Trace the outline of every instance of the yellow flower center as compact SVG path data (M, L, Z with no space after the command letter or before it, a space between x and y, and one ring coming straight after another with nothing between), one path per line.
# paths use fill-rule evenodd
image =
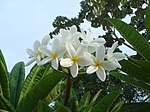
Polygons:
M39 53L36 53L36 57L38 57L38 56L42 57L42 53L41 52L37 52Z
M51 58L56 59L57 55L56 53L51 53Z
M77 60L79 60L77 56L73 56L71 59L74 63L77 62L79 61Z
M95 64L99 69L102 65L99 61L96 61Z

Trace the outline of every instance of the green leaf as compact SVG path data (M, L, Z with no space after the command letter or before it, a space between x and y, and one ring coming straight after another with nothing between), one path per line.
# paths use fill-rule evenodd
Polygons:
M93 107L92 112L108 112L109 109L110 111L110 108L113 103L119 95L120 93L120 91L114 91L109 94L105 96Z
M117 103L111 111L112 112L120 112L120 110L122 106L124 103L124 101L119 101L121 102Z
M33 111L33 110L37 105L39 100L45 99L50 92L55 86L62 78L63 77L63 73L62 72L54 71L53 72L44 76L36 85L32 87L25 97L21 100L18 110L20 112L29 112Z
M1 109L0 108L0 112L9 112L9 111Z
M49 104L47 104L41 100L39 100L38 105L37 109L38 107L38 112L53 112L52 109L47 105Z
M125 104L121 107L120 112L150 112L150 103L128 103L130 104Z
M91 95L90 96L90 92L86 92L81 98L80 102L79 103L80 108L81 106L85 106L89 104Z
M126 82L138 87L139 87L146 90L150 90L150 85L142 81L140 81L131 77L121 73L115 72L113 72L109 73L113 76L118 78L124 81L126 81Z
M49 68L49 66L40 66L36 65L34 66L33 66L26 79L24 82L20 96L19 102L24 96L25 98L26 95L30 90L42 77L46 71L47 68Z
M0 94L0 105L1 105L0 109L4 109L10 112L15 112L15 110L12 105L4 96Z
M0 48L0 59L4 65L4 67L6 70L7 72L7 67L5 59L1 50Z
M147 72L139 66L138 65L134 63L129 60L124 60L120 61L121 66L122 66L121 70L126 73L130 76L136 79L147 82L148 83L150 83L150 76L148 72Z
M91 102L92 103L94 103L98 97L102 90L99 90L94 96Z
M62 105L58 107L56 111L57 112L71 112L71 110L67 107Z
M49 103L50 103L55 100L61 95L65 88L65 84L62 82L60 83L58 83L52 90L51 92L50 90L50 92L46 98L46 102Z
M146 29L150 40L150 1L149 4L146 10L146 16L145 23Z
M4 97L8 100L10 99L10 93L9 90L10 92L9 88L9 84L7 72L5 66L1 60L0 61L0 85L1 91Z
M108 19L109 21L118 31L128 42L129 43L133 46L142 57L146 60L150 61L150 46L149 44L144 37L131 26L127 24L120 20L114 19Z
M10 101L11 103L14 107L15 109L17 106L18 102L21 91L22 85L24 81L25 75L25 66L23 62L18 62L13 68L10 74L9 80L10 82Z

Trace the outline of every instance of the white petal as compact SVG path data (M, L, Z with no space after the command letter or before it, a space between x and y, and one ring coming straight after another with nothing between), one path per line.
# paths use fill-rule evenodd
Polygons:
M72 66L74 62L69 58L64 58L66 59L62 59L60 62L60 65L64 67L68 67Z
M70 32L73 34L77 32L77 28L74 24L71 28L70 26Z
M101 63L104 59L105 55L105 49L104 45L101 44L101 46L100 44L96 52L96 55L97 61L98 59Z
M70 70L72 77L75 77L73 78L77 77L78 73L78 65L79 64L75 63L70 67Z
M92 65L88 67L86 71L86 73L91 74L97 71L98 69L98 67L93 65Z
M50 35L48 35L44 36L44 38L42 40L42 44L43 46L47 46L50 40Z
M68 53L70 57L74 56L76 52L73 46L70 42L67 42L66 44L66 48Z
M48 49L44 47L40 47L39 50L40 52L49 57L51 53L52 52Z
M98 47L98 43L90 43L88 46L88 52L93 53L96 51Z
M39 41L37 40L36 40L33 45L33 48L35 52L38 52L38 49L41 45Z
M81 44L78 38L74 38L71 42L75 49L78 49Z
M55 52L60 46L60 40L57 38L56 37L53 41L52 46L52 52Z
M104 69L102 68L98 69L96 72L97 76L101 81L105 81L106 77L106 74Z
M80 66L87 66L91 64L92 64L89 58L84 57L80 57L78 63Z
M83 44L81 44L81 45L77 50L76 56L77 54L77 56L81 56L84 55L85 52L87 52L87 45Z
M58 58L63 57L64 53L65 55L66 50L64 46L61 46L58 50L57 52L58 56Z
M114 51L118 45L118 41L116 41L112 46L110 49L111 49L111 52L115 52Z
M101 44L105 44L106 42L104 38L97 38L93 41L96 42L97 42Z
M117 68L118 66L116 63L107 61L103 61L105 62L102 62L102 67L106 70L113 70Z
M127 57L122 53L117 52L113 54L113 57L116 58L117 62L118 61L125 59Z
M32 57L35 57L36 56L33 50L32 49L28 49L26 50L28 54Z
M56 58L57 59L53 59L52 62L52 67L56 70L57 70L59 65L58 64L58 59Z
M94 63L96 60L96 58L88 52L85 52L84 54L87 59L88 57L88 60L92 63Z
M27 61L26 66L28 66L33 63L36 59L36 57L32 58L28 63Z
M40 65L40 66L45 64L51 61L52 59L48 57L46 58L45 58L37 64Z

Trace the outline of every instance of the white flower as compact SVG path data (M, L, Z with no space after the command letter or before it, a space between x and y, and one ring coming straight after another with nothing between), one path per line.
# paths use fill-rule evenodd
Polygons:
M39 66L39 63L44 56L39 50L39 49L41 46L46 47L47 47L48 44L50 40L50 36L48 35L46 35L42 40L41 44L40 41L36 40L33 45L33 51L32 49L28 49L26 50L29 55L29 59L30 58L32 59L28 62L27 62L26 66L28 66L35 61L36 61L36 62Z
M59 58L63 56L65 51L65 47L61 46L60 44L60 40L57 38L56 37L53 41L51 48L52 49L49 49L44 47L40 47L39 50L46 56L39 64L39 65L43 65L49 62L53 63L52 64L52 66L56 71L58 69L59 65Z
M108 49L106 56L106 59L111 62L115 63L117 67L121 68L121 66L118 61L125 59L126 57L123 53L117 52L113 53L117 46L118 46L118 42L115 42L112 46L112 47Z
M84 54L88 57L91 62L91 65L87 68L86 72L89 74L91 74L95 72L96 72L96 73L98 77L101 81L105 81L106 77L105 69L106 70L112 70L116 68L116 66L114 66L114 64L110 62L106 61L104 61L105 53L105 49L104 45L101 44L98 48L96 52L96 57L95 57L89 53L88 52Z
M69 42L67 42L66 45L67 52L68 54L68 58L63 59L60 61L60 65L64 67L70 67L70 71L72 76L73 77L75 78L78 74L78 65L82 66L86 66L90 64L88 60L84 55L84 54L87 50L87 46L85 45L81 45L76 51L75 49L71 43Z
M90 29L89 28L86 32L82 30L81 35L82 40L83 38L82 43L87 45L88 47L88 52L92 53L95 52L99 45L100 44L105 44L106 40L105 42L105 39L101 38L95 38L94 40L93 35Z

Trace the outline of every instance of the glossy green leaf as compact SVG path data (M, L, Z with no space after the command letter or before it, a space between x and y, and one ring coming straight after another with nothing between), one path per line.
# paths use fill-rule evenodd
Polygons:
M150 45L142 35L138 32L131 26L127 24L120 20L114 19L108 19L110 23L114 26L123 37L124 38L129 42L127 43L130 43L136 50L145 60L149 60L150 62Z
M150 76L148 72L143 69L138 65L134 63L129 60L123 60L121 61L120 62L121 66L122 66L121 70L126 73L130 76L136 79L147 82L148 83L150 83Z
M67 107L62 105L58 107L56 111L57 112L73 112Z
M85 106L89 104L91 95L90 96L90 92L86 92L81 98L80 102L79 103L80 108L81 106Z
M145 23L146 29L150 40L150 2L146 10L146 16Z
M126 81L126 82L138 87L139 87L146 90L150 90L150 85L142 81L140 81L136 79L121 73L115 72L111 72L110 74L115 77L120 79L121 80Z
M91 102L92 103L94 103L97 99L102 90L99 90L94 96Z
M5 66L1 60L0 61L0 83L1 87L0 88L1 88L1 92L6 99L9 100L10 99L10 95L9 84L7 72L5 68Z
M12 105L4 96L0 94L0 107L1 105L0 109L2 109L6 110L10 112L15 112L15 110Z
M93 107L92 112L108 112L109 111L111 106L119 95L120 93L120 91L114 91L109 94L105 96Z
M130 104L125 104L121 107L120 112L150 112L150 103L128 103Z
M9 111L1 109L0 108L0 112L9 112Z
M37 108L38 111L36 112L53 112L53 110L47 105L49 104L47 104L41 100L39 100Z
M4 67L6 70L7 72L7 67L5 59L1 50L0 48L0 59L4 65Z
M119 101L121 102L117 103L111 111L112 112L120 112L120 110L122 106L124 103L124 101Z
M35 84L41 79L45 72L48 66L44 67L46 66L40 66L36 65L34 66L33 66L26 79L24 82L20 96L19 102L24 96L25 98L26 95Z
M39 100L41 99L45 99L50 92L55 86L62 78L63 77L63 73L62 72L54 71L53 72L44 76L36 85L32 87L25 97L20 101L20 104L18 110L20 112L31 112L37 105Z
M9 80L10 82L10 101L12 105L16 108L17 106L21 91L22 85L24 81L25 75L25 64L23 62L19 62L16 64L15 65L12 70L10 74Z

